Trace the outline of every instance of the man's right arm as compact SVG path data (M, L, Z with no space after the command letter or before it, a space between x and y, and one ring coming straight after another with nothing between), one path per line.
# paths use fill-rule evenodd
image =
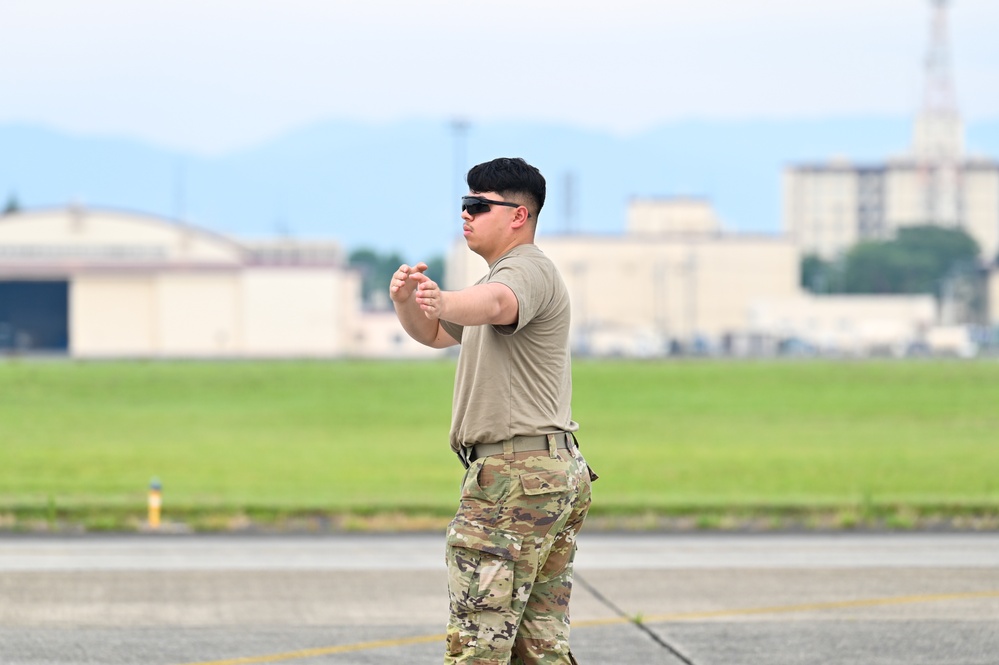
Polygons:
M437 318L428 318L414 296L419 281L412 275L421 274L428 268L427 264L421 262L412 267L404 264L393 274L389 288L389 294L394 306L397 316L405 331L416 341L433 348L444 348L458 344L457 340L445 331Z

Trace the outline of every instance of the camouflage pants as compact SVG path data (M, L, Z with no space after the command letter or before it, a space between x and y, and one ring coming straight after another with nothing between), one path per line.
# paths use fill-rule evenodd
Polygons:
M547 452L511 453L474 460L465 475L459 510L447 530L450 609L444 664L491 665L568 665L575 662L569 651L569 602L576 537L590 504L590 481L586 463L577 448L552 455Z

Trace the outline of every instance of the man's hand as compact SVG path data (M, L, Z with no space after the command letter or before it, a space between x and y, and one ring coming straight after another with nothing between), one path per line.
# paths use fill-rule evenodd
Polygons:
M431 320L436 320L443 317L443 295L437 283L432 280L422 272L410 274L410 279L417 283L415 294L415 300L427 318Z
M448 345L458 343L439 328L439 321L443 320L463 326L494 325L512 325L517 323L519 315L519 301L509 286L501 283L488 283L480 284L457 291L442 291L437 283L425 275L428 265L421 262L412 267L404 264L394 273L390 283L389 294L400 320L410 336L422 343L433 346L439 344Z
M421 262L412 267L404 264L393 274L389 287L389 291L390 299L395 303L401 304L407 302L412 296L418 284L416 277L418 275L428 280L422 273L428 269L427 263Z
M436 283L423 273L429 268L426 263L421 262L412 267L404 264L393 274L389 287L389 294L400 322L410 337L424 345L434 348L444 348L458 344L457 340L445 331L439 320L442 310L442 293Z

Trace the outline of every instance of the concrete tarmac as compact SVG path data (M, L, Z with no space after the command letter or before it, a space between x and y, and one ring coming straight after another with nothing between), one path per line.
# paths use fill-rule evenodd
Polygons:
M441 663L447 604L442 535L433 534L337 536L153 535L59 537L0 535L0 664L15 665L135 664L182 665ZM682 664L707 665L903 665L999 665L999 534L612 534L582 533L573 594L573 650L582 665Z

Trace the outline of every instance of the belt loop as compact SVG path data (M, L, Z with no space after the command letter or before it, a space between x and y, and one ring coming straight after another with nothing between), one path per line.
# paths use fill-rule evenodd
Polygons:
M558 459L557 446L555 434L547 434L548 445L548 449L550 458L554 459Z
M578 457L574 436L568 432L564 432L563 435L565 438L566 446L571 457L576 458Z
M506 462L511 462L515 460L514 449L514 439L513 438L503 441L503 457Z

